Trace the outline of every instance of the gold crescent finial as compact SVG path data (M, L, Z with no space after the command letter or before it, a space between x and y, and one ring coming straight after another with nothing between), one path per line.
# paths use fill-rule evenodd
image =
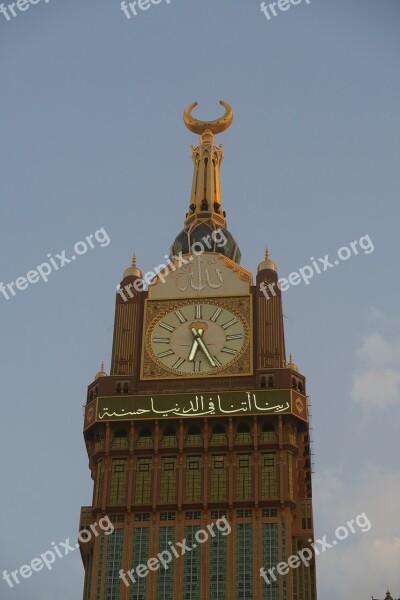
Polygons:
M220 103L225 109L225 114L217 120L207 122L199 120L192 117L192 110L199 104L195 101L187 107L184 112L183 117L185 125L191 132L202 135L206 130L210 130L214 135L222 132L230 126L233 120L233 110L229 104L221 100Z

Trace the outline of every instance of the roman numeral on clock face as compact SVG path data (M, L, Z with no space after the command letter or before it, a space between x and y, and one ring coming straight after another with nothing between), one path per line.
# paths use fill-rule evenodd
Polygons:
M232 349L225 347L223 348L222 348L221 352L224 352L230 354L235 355L237 354L237 350Z
M222 326L223 329L225 330L232 326L233 325L237 323L237 319L233 319L223 325Z
M200 304L196 304L195 307L195 318L198 319L202 318L202 305Z
M185 323L187 320L184 316L180 310L175 310L174 312L177 317L181 323Z
M226 338L227 341L239 339L241 339L243 338L243 334L235 334L231 335L227 335Z
M157 356L160 358L171 355L175 354L173 353L175 352L171 349L166 351L165 351L158 354Z
M164 343L168 344L170 343L170 339L168 338L153 338L153 342L156 343Z
M185 359L183 358L179 358L172 366L172 368L177 369L185 362Z
M222 308L217 308L217 309L213 315L210 320L214 322L216 322L222 311Z
M174 327L166 323L162 322L160 322L159 326L165 329L170 332L172 332L176 329Z
M201 360L195 360L194 363L194 372L200 372L201 368Z

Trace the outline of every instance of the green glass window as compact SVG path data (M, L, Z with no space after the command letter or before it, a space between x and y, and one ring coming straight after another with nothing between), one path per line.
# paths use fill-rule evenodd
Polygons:
M101 590L103 566L104 554L105 536L104 532L101 532L100 543L98 562L97 586L96 600L101 600Z
M138 527L134 529L133 542L133 559L132 568L135 569L138 565L146 563L149 558L149 527ZM146 600L146 591L147 577L136 577L134 574L135 583L131 583L131 589L130 600Z
M126 431L121 430L116 432L112 445L112 449L119 448L128 448L128 439Z
M103 600L119 600L120 594L121 580L119 576L119 572L122 566L123 533L123 529L115 529L112 535L108 536L107 547L107 555L105 577Z
M110 492L109 498L110 504L123 504L126 500L127 476L127 459L122 459L118 458L112 460Z
M212 500L221 500L226 499L227 493L227 476L226 455L211 455L211 485L210 496Z
M187 501L194 501L201 500L202 487L201 458L197 456L190 456L186 458L185 486L186 491L185 495Z
M176 498L177 477L176 462L177 462L175 457L162 457L161 462L161 470L160 493L160 502L174 502Z
M262 526L263 552L263 564L266 571L275 567L280 562L278 550L278 527L277 523L264 523ZM275 582L271 577L269 585L263 580L263 600L279 600L279 578Z
M84 591L83 596L84 600L90 600L91 588L92 564L93 566L93 554L90 554L87 560L85 568L85 572Z
M200 558L201 554L199 545L195 538L196 531L198 530L198 527L193 525L185 527L185 536L187 545L193 548L195 546L190 553L185 552L185 557L183 583L184 590L183 595L183 600L200 600L200 569L201 571Z
M137 447L144 448L148 448L153 447L153 443L152 434L150 429L144 428L139 432L139 436L137 442Z
M226 600L227 581L226 564L226 558L227 554L226 549L226 536L223 536L219 530L215 536L211 538L210 569L210 599L215 600ZM212 511L212 518L219 518L225 515L225 511ZM213 517L213 513L217 513L218 517Z
M100 433L96 435L95 442L95 448L96 450L101 449L103 449L104 445L104 434L102 433Z
M292 426L288 426L287 429L287 438L290 444L297 446L296 445L296 428Z
M237 429L237 431L235 439L237 443L251 443L252 441L250 426L246 424L240 424Z
M252 568L253 564L252 557L252 524L237 524L237 531L236 554L236 596L235 600L247 600L253 598L252 589Z
M197 446L201 446L202 444L202 439L200 427L194 426L189 429L188 434L186 440L186 445Z
M251 454L238 454L236 458L236 499L248 499L252 497L252 475Z
M135 493L134 498L134 502L140 504L147 504L151 502L152 476L152 458L138 458L137 461L136 476Z
M305 529L311 529L312 527L312 515L311 504L303 504L301 508L302 520L302 528Z
M213 429L212 435L211 438L211 444L219 445L223 445L227 444L227 438L224 427L221 425L216 425Z
M173 599L173 584L174 560L168 564L165 570L161 564L158 571L157 588L157 595L156 600L160 600ZM159 548L159 552L166 550L170 550L170 546L169 542L174 545L174 536L175 528L171 526L169 527L160 527Z
M261 435L260 436L260 440L261 442L272 443L276 443L277 439L277 437L274 426L272 423L264 423L262 427Z
M103 484L104 468L103 459L99 459L97 463L97 467L95 487L95 496L94 501L95 505L101 504L100 503Z
M177 446L178 442L175 429L172 427L166 427L161 440L161 446L167 447L170 446Z
M277 461L275 453L262 453L261 458L261 489L262 497L268 499L278 499L278 484Z
M293 482L293 457L292 453L288 452L287 455L287 479L288 495L289 499L293 499L293 487L294 489Z

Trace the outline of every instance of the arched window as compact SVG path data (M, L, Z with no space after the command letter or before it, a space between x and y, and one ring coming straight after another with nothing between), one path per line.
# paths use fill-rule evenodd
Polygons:
M147 427L140 430L138 439L137 443L137 447L144 447L146 448L153 447L152 431Z
M273 387L274 385L274 381L272 376L269 376L268 381L268 387Z
M127 382L125 382L123 388L123 393L129 393L129 383Z
M246 423L240 423L237 428L236 438L236 442L241 443L251 443L252 439L250 426Z
M298 391L301 393L303 393L304 389L303 390L303 385L301 381L299 381L298 386Z
M226 434L225 429L221 424L214 426L212 433L211 440L211 444L226 444L227 442L227 438Z
M263 388L267 387L266 386L266 379L263 375L261 378L260 385Z
M260 439L260 441L264 442L275 443L277 439L277 437L273 423L267 422L263 424Z
M91 390L89 396L90 401L92 401L94 397L93 390Z
M112 448L128 448L128 441L127 432L124 430L118 430L115 435L112 445Z
M161 443L161 446L176 446L177 444L177 439L176 432L175 428L171 426L167 426L164 431Z
M292 388L296 389L297 385L296 387L296 381L293 377L292 380Z
M98 433L95 438L95 449L102 449L104 446L104 433L100 432L102 433Z
M119 394L122 392L122 387L121 382L118 382L116 385L116 393Z
M293 445L297 445L296 442L296 429L294 426L290 425L286 427L288 442Z
M191 426L188 431L187 437L186 440L187 445L201 445L202 443L202 439L201 430L199 426Z

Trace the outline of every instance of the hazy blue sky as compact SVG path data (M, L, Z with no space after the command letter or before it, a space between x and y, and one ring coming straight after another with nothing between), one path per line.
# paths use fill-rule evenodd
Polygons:
M82 408L87 387L104 359L109 370L114 310L114 291L134 251L144 272L159 264L182 225L189 199L192 171L190 148L198 139L183 127L182 111L189 102L199 100L198 117L215 119L222 112L217 100L226 99L235 109L235 123L217 140L224 143L225 159L222 169L222 192L230 229L241 247L243 266L255 272L268 244L282 277L308 263L311 256L335 255L340 247L367 234L374 244L374 253L361 254L284 293L286 344L307 379L313 405L315 467L314 490L316 536L328 534L363 511L373 524L370 532L357 534L320 557L317 575L320 600L383 597L387 584L397 598L400 594L400 553L398 432L400 424L399 207L400 3L396 0L314 0L302 3L268 21L260 11L259 0L166 0L128 21L117 0L44 0L8 21L0 14L1 79L0 114L1 197L0 280L8 284L64 249L69 256L75 243L103 226L111 241L107 247L97 246L52 275L7 300L0 294L1 338L1 532L0 571L16 569L67 537L76 540L80 507L91 502L91 484L82 434ZM70 600L82 597L83 573L78 550L56 563L52 572L38 572L12 590L0 580L0 597L9 600Z

